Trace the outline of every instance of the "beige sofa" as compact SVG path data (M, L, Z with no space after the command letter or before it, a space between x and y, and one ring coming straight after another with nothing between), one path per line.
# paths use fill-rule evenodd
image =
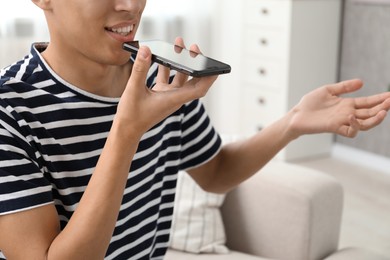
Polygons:
M227 239L227 245L230 251L228 254L195 254L169 249L165 259L170 260L182 259L186 260L199 259L222 260L236 259L241 260L254 259L317 260L321 259L332 260L384 260L389 258L382 257L362 248L350 248L338 249L343 202L343 190L341 185L334 179L320 172L283 162L273 161L253 177L228 194L222 207L222 213Z

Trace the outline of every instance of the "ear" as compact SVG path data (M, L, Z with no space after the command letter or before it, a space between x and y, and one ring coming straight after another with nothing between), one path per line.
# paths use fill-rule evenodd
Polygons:
M33 3L43 10L46 10L51 9L51 0L31 0Z

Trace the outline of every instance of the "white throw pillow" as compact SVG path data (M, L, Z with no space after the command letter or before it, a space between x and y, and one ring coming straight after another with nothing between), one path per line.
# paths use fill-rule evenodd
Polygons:
M179 172L172 227L170 243L170 248L181 251L196 253L209 253L224 254L230 252L225 245L226 241L226 237L220 209L226 195L210 193L206 192L200 188L194 180L184 171Z

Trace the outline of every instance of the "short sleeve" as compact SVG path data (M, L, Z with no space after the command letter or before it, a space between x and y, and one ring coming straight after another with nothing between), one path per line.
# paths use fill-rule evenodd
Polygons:
M180 170L186 170L201 165L210 160L218 153L221 147L221 138L215 129L212 125L203 105L198 99L185 105L185 113L182 124L182 145Z
M0 215L9 214L33 208L47 204L53 203L52 192L52 187L49 181L44 177L44 173L40 168L36 158L37 153L33 148L28 140L29 136L24 136L20 131L20 124L12 117L12 113L8 111L4 106L0 106Z

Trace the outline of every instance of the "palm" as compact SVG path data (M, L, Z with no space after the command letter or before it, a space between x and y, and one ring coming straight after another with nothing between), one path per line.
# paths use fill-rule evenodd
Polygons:
M390 107L390 93L384 93L368 97L356 98L343 98L339 95L356 91L362 87L362 82L358 80L351 80L336 84L324 86L313 91L304 96L300 102L293 108L294 116L292 122L294 129L301 134L308 134L324 132L329 132L351 137L355 136L359 130L368 130L382 122L385 117L387 111Z

